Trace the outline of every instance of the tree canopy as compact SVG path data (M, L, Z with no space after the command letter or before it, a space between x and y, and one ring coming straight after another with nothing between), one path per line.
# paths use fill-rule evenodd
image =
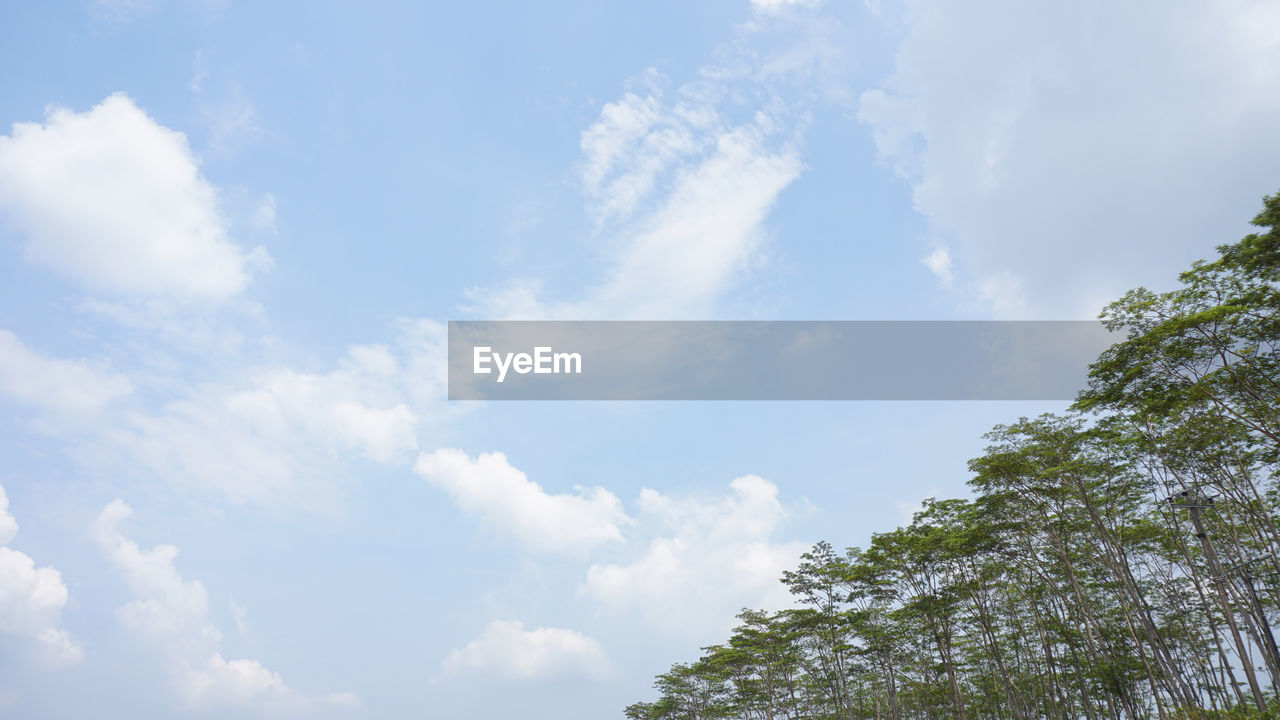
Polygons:
M1088 384L1068 413L1021 419L988 432L986 452L969 463L971 498L929 500L908 526L873 535L867 547L839 550L818 542L782 580L798 601L794 609L743 611L729 640L656 677L656 701L634 703L624 713L631 720L1007 719L1169 720L1280 717L1280 666L1271 625L1280 605L1280 431L1280 196L1277 192L1252 222L1260 230L1219 249L1215 261L1195 263L1169 292L1134 289L1107 307L1099 318L1120 339L1091 365Z

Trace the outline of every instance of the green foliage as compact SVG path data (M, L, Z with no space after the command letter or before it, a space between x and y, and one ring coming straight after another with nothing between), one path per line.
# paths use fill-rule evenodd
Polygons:
M1280 662L1266 642L1280 604L1280 363L1280 198L1270 195L1253 223L1261 229L1180 275L1181 287L1163 294L1137 288L1106 308L1100 320L1122 338L1099 357L1071 414L1026 418L992 429L985 454L970 461L972 499L929 500L907 526L873 536L868 548L839 551L820 541L782 578L798 607L774 612L744 610L727 643L706 648L694 664L677 664L656 679L657 701L632 704L625 711L630 720L1010 719L1238 720L1280 717Z

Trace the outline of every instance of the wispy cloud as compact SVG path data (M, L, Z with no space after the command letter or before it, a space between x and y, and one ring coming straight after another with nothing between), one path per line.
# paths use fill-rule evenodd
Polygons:
M782 194L804 171L799 148L806 117L803 103L784 99L793 81L821 71L831 60L827 25L807 25L779 50L753 48L752 41L770 32L773 24L764 17L740 27L734 41L718 49L714 60L700 68L696 78L671 89L669 79L652 68L635 77L617 100L604 104L596 120L580 134L579 179L597 240L609 249L601 276L567 297L547 298L538 278L518 278L503 286L475 288L469 292L470 311L490 317L509 318L679 319L710 316L745 275L762 264L767 236L765 221Z
M134 388L126 376L100 363L83 360L68 360L47 355L30 348L11 332L0 328L0 394L42 411L70 420L81 421L100 412L109 404L131 394Z
M729 628L737 611L743 607L785 607L792 601L779 581L783 571L792 567L807 544L776 540L774 534L789 512L778 499L778 486L763 478L749 474L731 481L728 493L719 498L678 497L647 488L639 498L638 532L651 535L648 544L626 561L592 564L579 591L612 613L636 610L651 626L668 633L690 633L700 636Z

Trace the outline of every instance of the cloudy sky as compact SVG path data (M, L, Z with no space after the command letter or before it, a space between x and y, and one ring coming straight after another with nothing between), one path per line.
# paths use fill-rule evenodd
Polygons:
M1263 195L1280 188L1280 10L1273 1L1082 3L738 0L630 3L257 3L234 0L7 3L0 26L0 668L0 714L44 718L437 717L477 719L619 717L624 704L648 697L651 676L722 637L739 607L783 607L779 573L816 539L849 546L900 523L925 496L964 493L965 465L992 424L1056 407L1033 403L455 403L444 399L444 323L451 319L1087 319L1127 287L1166 287L1181 268L1243 234Z

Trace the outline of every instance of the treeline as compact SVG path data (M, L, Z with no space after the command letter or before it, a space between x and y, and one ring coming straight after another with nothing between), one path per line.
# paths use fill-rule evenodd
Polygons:
M929 500L908 526L873 536L868 547L838 552L828 543L818 543L782 581L798 599L798 609L742 612L731 638L656 677L657 700L627 707L630 720L960 719L1280 718L1280 662L1273 640L1273 620L1280 607L1280 374L1276 349L1280 334L1280 201L1277 193L1252 222L1263 230L1220 248L1216 261L1195 263L1172 292L1131 291L1103 312L1103 323L1121 338L1091 366L1089 383L1067 415L1046 415L994 428L984 455L970 462L972 499Z

